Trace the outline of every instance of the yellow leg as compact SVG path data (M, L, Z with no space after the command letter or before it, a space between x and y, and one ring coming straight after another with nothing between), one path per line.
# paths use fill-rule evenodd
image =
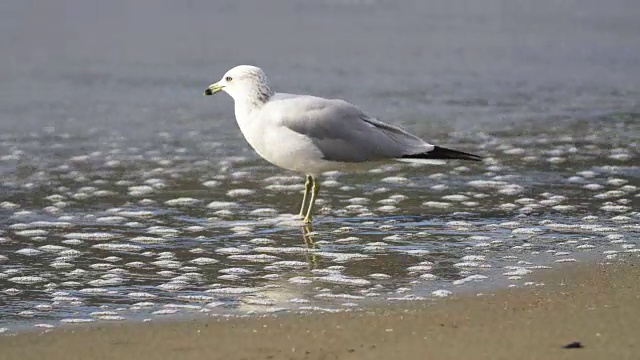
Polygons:
M305 217L304 220L305 223L311 223L312 219L312 212L317 196L318 193L320 189L319 183L315 178L311 177L312 183L312 194L308 209Z
M301 208L299 213L299 217L303 218L305 214L304 211L305 207L308 193L311 191L312 183L312 178L310 175L306 175L305 186L305 191L303 197Z

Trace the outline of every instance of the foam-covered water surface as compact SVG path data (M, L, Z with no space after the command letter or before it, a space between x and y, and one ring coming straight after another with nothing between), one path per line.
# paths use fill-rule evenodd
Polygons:
M638 27L633 11L610 6L586 5L576 14L570 3L554 8L554 17L546 17L544 8L511 8L505 13L476 8L453 8L436 1L429 10L416 3L326 1L302 6L279 0L276 15L272 36L287 26L309 25L311 37L286 33L290 62L265 49L284 45L242 33L212 40L198 26L216 27L248 19L247 26L265 31L251 6L194 1L185 9L167 3L150 12L133 4L126 10L138 23L121 18L117 5L97 8L68 1L81 16L55 12L46 16L71 24L61 30L49 19L34 30L6 15L41 21L44 13L24 5L4 5L2 26L15 36L0 43L13 50L0 67L4 79L0 99L0 332L36 327L45 329L75 323L153 319L180 316L264 314L285 311L348 311L372 304L437 298L485 287L537 286L524 276L563 263L595 258L613 259L639 255L640 115L636 47L629 46ZM249 149L236 126L229 100L201 98L201 91L231 65L250 60L268 70L276 89L347 98L385 121L396 123L435 143L484 156L483 163L433 161L429 166L394 162L357 174L324 173L313 228L305 228L295 216L304 187L303 177L268 165ZM563 30L564 47L550 40L548 29ZM388 58L376 53L377 47L408 56ZM315 18L319 11L335 22L326 28ZM30 52L35 49L54 55L46 62ZM417 41L425 36L432 51ZM144 23L165 24L151 30ZM432 22L422 22L433 9ZM328 34L310 30L322 26ZM390 21L403 14L405 22ZM521 48L519 39L533 46Z
M0 145L12 155L1 159L7 170L3 175L0 274L3 325L30 323L39 326L102 320L113 321L190 313L239 314L299 310L337 311L362 306L373 301L414 300L446 295L477 284L522 284L522 276L557 263L578 261L586 256L615 257L625 253L636 253L640 218L637 210L639 173L637 148L638 118L584 120L572 136L543 131L521 134L500 133L475 136L444 135L442 140L486 156L482 164L435 162L429 166L390 163L361 174L325 173L319 213L312 229L304 228L293 214L302 190L302 178L278 170L256 158L218 154L209 134L174 135L160 132L145 142L135 142L122 134L111 134L97 145L54 132L33 133L18 141L5 138ZM606 121L617 121L617 125L592 131ZM39 151L58 148L66 149L43 156Z

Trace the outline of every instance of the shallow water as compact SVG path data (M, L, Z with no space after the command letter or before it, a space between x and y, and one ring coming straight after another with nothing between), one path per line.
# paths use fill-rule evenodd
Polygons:
M0 63L0 318L0 328L47 327L76 322L155 318L201 314L245 314L284 311L335 311L353 309L374 302L415 300L491 286L524 285L523 275L564 262L637 255L640 229L638 139L640 135L640 94L638 6L622 1L603 5L572 2L502 5L498 2L454 8L445 2L325 1L307 5L280 0L273 9L258 5L193 1L186 7L171 3L146 8L143 2L102 4L68 1L66 7L37 7L21 2L0 5L1 49L7 60ZM298 211L303 177L277 169L257 157L246 145L234 123L230 99L201 97L202 90L231 66L245 61L265 67L276 89L346 98L386 121L399 124L436 143L485 156L484 163L436 162L429 166L391 163L361 174L325 173L313 229L304 229L291 214Z

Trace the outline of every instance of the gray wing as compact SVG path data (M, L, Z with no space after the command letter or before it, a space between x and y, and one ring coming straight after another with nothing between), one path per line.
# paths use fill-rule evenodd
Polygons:
M434 146L407 132L397 127L383 123L367 115L353 105L341 100L333 100L307 96L285 98L279 101L279 124L291 130L310 138L315 146L321 151L325 160L341 162L356 162L373 161L397 158L407 155L423 153L433 150Z

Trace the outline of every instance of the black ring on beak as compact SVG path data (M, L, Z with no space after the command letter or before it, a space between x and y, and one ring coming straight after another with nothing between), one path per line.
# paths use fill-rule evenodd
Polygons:
M213 93L211 89L207 88L204 92L204 95L207 96L213 95Z

